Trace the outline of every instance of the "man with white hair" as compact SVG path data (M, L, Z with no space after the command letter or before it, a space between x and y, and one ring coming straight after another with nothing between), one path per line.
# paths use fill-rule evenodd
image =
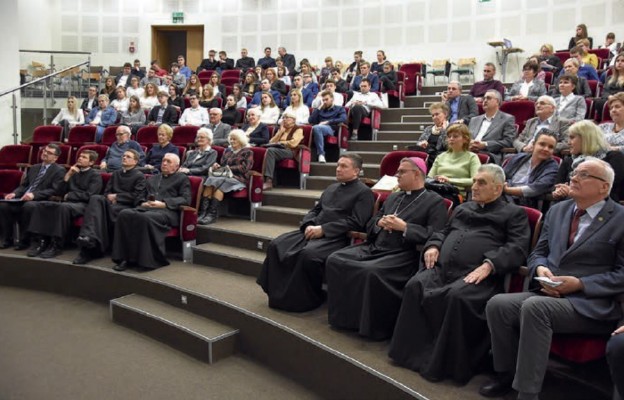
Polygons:
M551 96L543 95L538 98L535 104L535 111L536 117L526 120L525 127L520 135L513 141L513 147L519 152L525 152L529 153L533 151L533 145L538 133L544 129L554 132L558 135L556 150L560 155L561 151L568 148L568 138L567 133L569 126L574 122L567 119L559 118L556 112L556 102Z
M470 150L474 152L480 152L488 154L496 163L500 163L501 159L501 149L511 147L516 134L515 121L515 117L499 110L503 98L497 90L488 90L483 98L483 108L486 113L472 118L469 123L469 128L473 140L470 142Z
M492 296L502 291L504 277L524 262L529 251L530 231L526 215L522 208L501 198L506 178L501 167L493 164L481 165L473 180L472 200L459 205L444 229L434 233L423 246L420 270L407 282L389 350L389 356L398 364L419 372L427 380L436 381L449 378L460 384L465 384L477 373L482 362L487 358L489 347L485 317L485 305Z
M539 240L528 260L530 291L497 295L488 302L486 309L487 321L491 335L494 368L498 375L493 381L481 386L480 394L487 397L502 397L513 388L519 392L518 399L537 399L542 387L550 352L552 335L556 333L602 335L607 336L612 333L623 313L615 297L624 291L624 208L608 197L614 180L614 171L607 162L593 158L580 163L571 175L569 199L554 205L546 216Z
M180 164L179 156L168 152L163 158L161 166L161 173L151 176L147 181L147 201L140 204L137 208L125 209L120 212L116 223L112 249L112 258L116 265L114 271L123 271L132 265L148 269L155 269L170 264L166 258L165 239L166 234L172 226L178 226L180 219L180 206L189 206L191 202L191 188L189 179L187 175L178 171Z
M211 130L213 135L212 144L214 145L227 147L229 143L228 140L228 136L231 130L232 129L230 125L221 122L223 111L219 108L216 107L209 110L209 123L206 127Z

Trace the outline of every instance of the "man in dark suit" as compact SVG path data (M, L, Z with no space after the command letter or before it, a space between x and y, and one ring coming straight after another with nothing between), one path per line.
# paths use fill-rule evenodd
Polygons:
M469 124L469 129L473 139L470 144L470 150L474 152L483 152L488 154L495 162L500 164L501 158L501 150L507 147L511 147L516 134L515 121L515 117L499 110L502 100L500 93L496 90L488 90L483 98L483 107L485 114L471 118Z
M377 75L370 72L370 63L364 61L360 63L360 74L354 77L350 87L351 91L360 91L360 84L363 79L368 79L370 83L370 91L375 92L380 91L379 79Z
M197 74L203 70L215 70L218 66L218 61L215 56L216 56L216 51L211 49L209 52L208 58L202 60L200 64L197 69Z
M472 118L478 115L478 107L473 97L469 95L461 95L462 89L461 84L457 81L451 81L447 87L447 91L442 93L442 102L446 103L450 110L448 117L449 122L461 122L465 124L468 124Z
M286 47L279 47L278 49L278 53L280 56L284 65L287 69L290 75L294 75L295 74L296 62L295 56L291 54L288 54L285 48Z
M117 86L127 87L130 86L130 78L132 74L132 66L130 63L126 62L123 67L123 69L115 78L115 82Z
M624 289L624 209L608 197L615 174L609 164L601 160L591 159L578 164L571 178L570 199L553 206L547 215L538 244L528 259L529 275L534 291L520 293L500 294L491 299L486 308L487 321L491 333L494 368L499 374L495 380L482 386L479 393L487 397L501 397L513 388L519 392L518 399L537 399L544 380L553 333L611 334L623 313L615 299ZM537 285L536 279L543 279Z
M272 67L276 67L276 63L274 58L271 57L271 53L272 51L270 47L267 47L264 49L265 57L259 58L257 62L257 65L262 66L263 69L272 68Z
M558 134L558 138L556 148L558 155L563 150L568 148L568 141L567 130L573 121L565 119L561 119L555 114L556 108L555 100L549 96L545 95L539 97L535 104L535 109L536 117L530 119L526 121L525 127L520 135L513 141L513 147L519 152L525 152L529 153L533 151L533 144L538 133L545 128Z
M66 169L55 163L62 152L58 145L51 143L44 148L41 154L41 163L33 166L27 172L20 185L11 193L5 195L4 201L0 203L0 233L4 239L0 246L3 250L13 245L13 228L16 221L19 225L19 237L15 250L22 250L28 247L29 241L27 229L36 201L46 200L55 193L55 185L62 181Z
M81 106L81 110L83 110L85 117L89 114L92 109L93 108L98 106L98 100L97 87L91 85L88 89L87 97L83 99Z
M220 51L219 54L219 58L217 67L216 71L221 72L225 70L233 69L234 67L234 60L230 58L227 57L227 53L224 51Z
M231 130L231 126L227 124L221 122L223 111L219 108L214 107L209 110L209 119L210 123L206 126L213 132L212 144L227 147L229 144L228 140L228 136Z
M245 72L249 69L255 67L255 61L252 57L248 57L248 51L246 48L242 48L244 49L241 49L241 58L236 61L235 68L238 69L242 69L241 73Z
M164 123L170 125L174 125L178 123L178 113L174 106L168 103L169 96L168 92L164 91L160 91L158 94L158 100L160 104L152 108L148 116L148 125L159 125Z

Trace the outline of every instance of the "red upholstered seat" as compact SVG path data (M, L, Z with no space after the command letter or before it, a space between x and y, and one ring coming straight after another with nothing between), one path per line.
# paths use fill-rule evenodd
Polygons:
M300 189L306 189L306 179L310 172L311 162L311 153L310 146L312 126L310 125L302 125L301 127L303 131L304 137L299 146L299 151L298 160L292 159L286 159L279 161L276 165L276 169L299 171L299 183Z
M590 88L592 95L592 97L598 97L599 95L599 81L595 80L587 80L587 82Z
M396 103L398 103L398 107L402 107L402 105L405 99L405 79L406 75L404 71L397 71L397 84L395 85L396 89L394 90L389 90L386 92L389 99L389 103L390 107L396 107Z
M111 146L115 141L116 143L116 131L118 127L118 125L112 125L105 128L103 134L101 144L108 146Z
M398 70L405 73L404 85L405 95L415 95L419 94L422 86L423 65L420 63L406 63L401 66Z
M195 140L199 127L195 126L176 126L173 131L173 136L171 141L174 145L183 146L188 146L194 144Z
M7 194L11 193L18 187L21 182L23 176L23 172L19 170L13 169L0 169L0 197L3 197Z
M137 132L137 141L140 145L145 146L150 149L152 145L157 142L157 134L158 126L145 126L140 128Z
M380 164L380 169L379 176L382 177L386 175L394 176L399 166L402 159L408 157L417 157L423 159L427 164L428 158L428 154L424 152L418 151L392 151L384 156Z
M249 202L250 208L250 219L255 222L255 210L262 204L263 194L263 181L262 170L264 161L264 157L266 152L266 148L258 147L250 147L254 154L254 163L248 185L245 189L229 193L228 196L234 199L245 199Z
M511 101L505 102L501 105L500 110L509 114L513 115L515 118L515 122L519 127L519 132L523 131L526 121L531 118L535 116L535 102L527 100L522 100L520 101Z
M7 169L18 170L21 166L17 164L29 164L31 161L33 149L31 145L27 144L22 144L18 145L7 145L3 146L0 150L0 169Z
M94 151L99 155L94 165L99 165L106 154L110 146L95 144L97 145L86 145L81 147L72 155L70 165L74 165L80 153L86 150L90 150Z
M198 77L200 81L202 86L208 83L209 83L210 78L215 71L211 70L203 70L199 72Z
M232 69L230 70L226 70L222 71L221 80L222 84L223 83L223 79L228 78L234 78L239 79L240 77L240 70L236 69Z

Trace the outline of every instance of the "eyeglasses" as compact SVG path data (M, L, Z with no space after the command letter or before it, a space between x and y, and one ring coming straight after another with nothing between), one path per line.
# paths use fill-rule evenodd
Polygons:
M408 172L412 171L416 171L416 169L398 169L395 174L397 176L401 176L407 173Z
M580 180L585 180L589 178L591 178L599 180L603 182L607 182L607 180L601 177L596 176L589 173L585 171L575 171L577 170L573 171L569 174L570 179L575 177Z
M42 152L48 155L56 156L57 155L55 151L42 150L44 151Z

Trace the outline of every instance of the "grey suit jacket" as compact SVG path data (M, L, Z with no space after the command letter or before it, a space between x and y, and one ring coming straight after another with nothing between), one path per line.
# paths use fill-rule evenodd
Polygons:
M488 142L485 150L491 154L495 162L500 163L500 153L503 148L511 147L516 134L515 117L499 110L494 117L490 126L480 141ZM485 114L470 119L469 128L471 133L472 139L476 139L482 124L485 119Z
M222 122L221 122L215 130L214 125L210 124L207 125L208 129L211 129L213 133L213 139L212 144L214 145L227 147L229 144L228 140L228 136L231 130L231 126Z
M468 95L459 95L458 113L457 120L462 121L466 124L468 124L472 118L478 116L478 108L476 102L472 96ZM451 106L450 101L445 102L450 110ZM451 116L449 112L448 120L450 121Z
M574 122L566 119L561 119L555 115L551 118L551 122L548 127L551 130L555 132L559 135L556 150L558 154L563 150L568 148L568 127ZM513 147L519 152L532 140L535 134L535 131L539 123L539 117L535 117L526 121L525 128L513 142Z
M529 89L528 96L528 100L536 101L538 97L546 94L546 89L545 85L543 81L539 79L533 79L533 85ZM524 81L525 80L521 80L514 82L511 88L508 93L505 97L505 100L511 100L511 97L515 96L520 94L520 90Z
M621 317L622 311L615 301L615 296L624 292L624 208L612 200L608 198L604 206L581 236L568 249L567 240L575 204L573 200L564 201L552 207L547 214L538 243L528 260L529 277L534 278L538 265L548 267L554 275L565 276L574 276L580 279L583 285L582 291L565 295L578 313L586 317L598 320L617 320Z
M557 113L560 118L569 119L569 120L578 121L585 119L587 108L585 98L581 96L575 95L572 101L568 102L562 110L557 111ZM559 109L559 105L561 101L561 96L555 99L557 110Z

